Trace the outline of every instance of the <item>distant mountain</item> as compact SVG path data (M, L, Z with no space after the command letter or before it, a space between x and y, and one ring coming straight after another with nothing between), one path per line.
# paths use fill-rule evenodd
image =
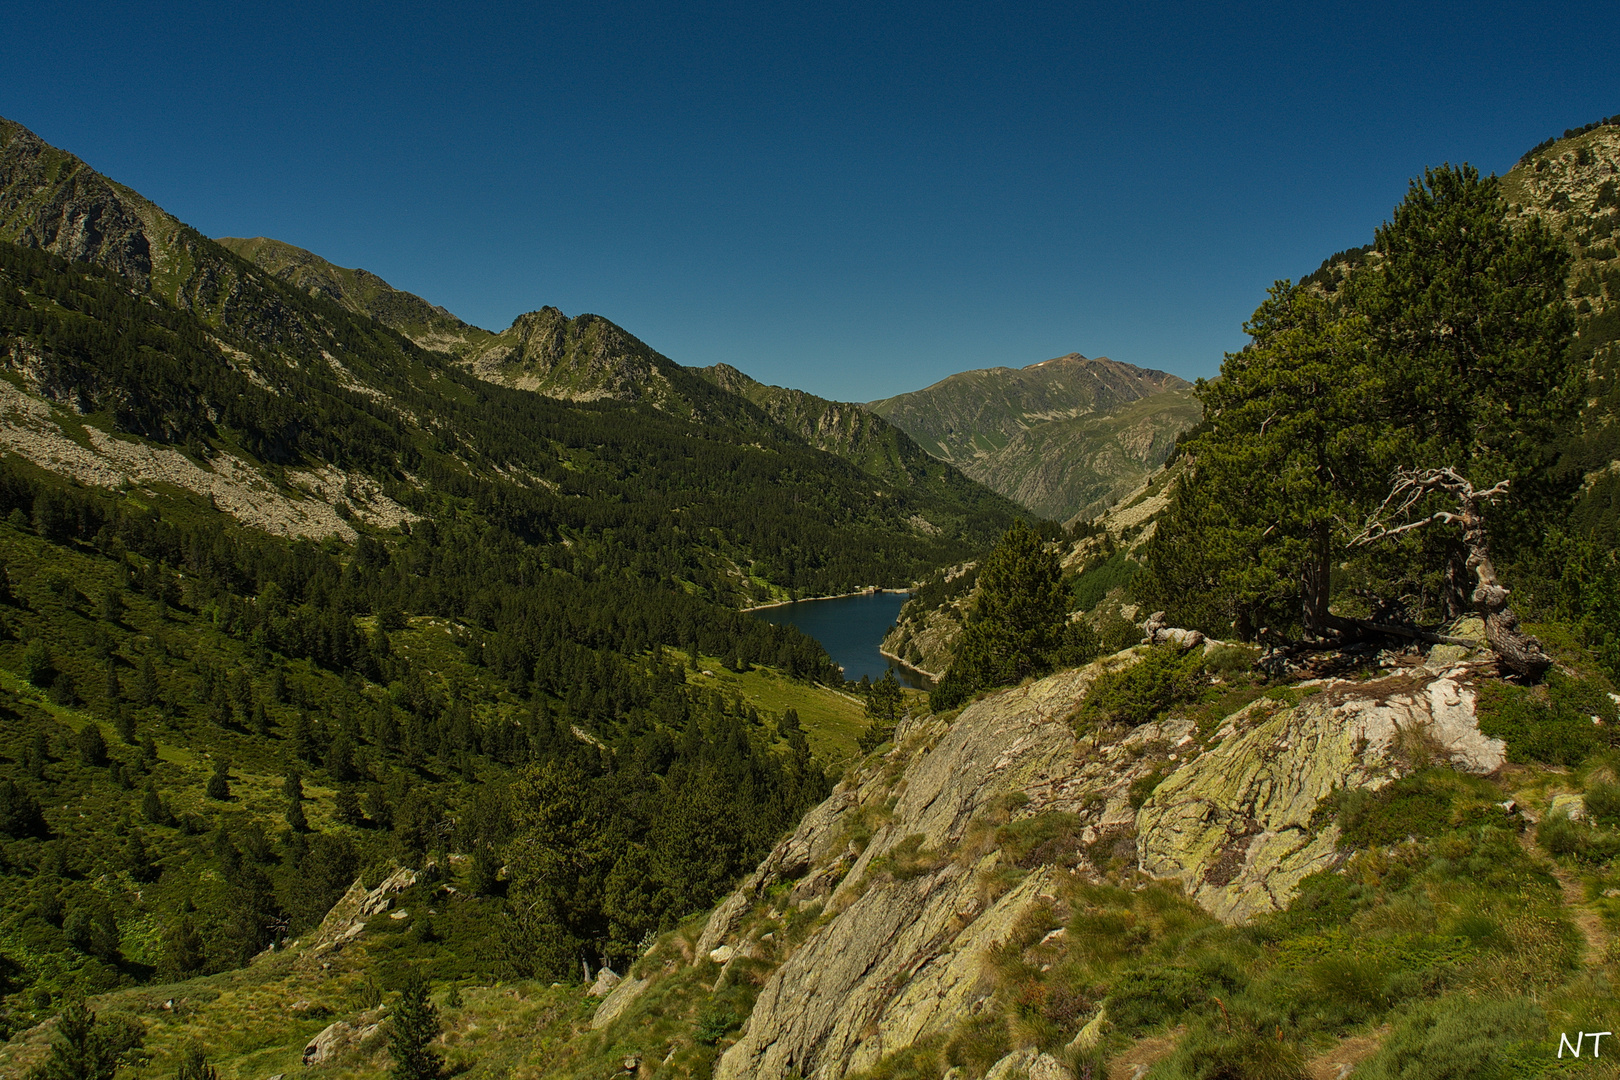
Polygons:
M599 315L583 314L572 318L549 306L519 316L505 331L495 333L465 322L443 308L393 286L368 270L341 268L307 250L263 237L249 240L223 237L218 243L294 287L375 319L425 349L445 354L482 379L566 401L644 402L690 418L758 427L758 413L714 393L713 386Z
M1016 502L1050 519L1065 520L1095 516L1138 485L1166 459L1178 435L1198 422L1201 412L1190 383L1173 375L1101 358L1089 359L1076 353L1019 369L1000 367L955 374L925 389L872 402L867 407L906 432L927 451Z
M777 423L815 447L843 458L876 478L898 487L951 492L953 498L975 503L987 489L956 468L927 453L908 434L860 404L832 401L798 390L762 384L730 365L720 364L698 370L714 384L755 404Z

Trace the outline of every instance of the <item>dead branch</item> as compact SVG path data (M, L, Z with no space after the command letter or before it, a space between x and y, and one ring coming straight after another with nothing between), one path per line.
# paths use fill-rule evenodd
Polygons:
M1356 547L1437 524L1460 524L1468 551L1467 566L1475 575L1476 585L1472 598L1484 623L1486 638L1504 666L1531 680L1536 680L1552 665L1538 640L1520 630L1519 620L1508 605L1509 590L1501 583L1490 558L1484 516L1486 506L1509 491L1507 479L1481 491L1452 467L1436 469L1403 469L1396 472L1389 494L1350 543ZM1441 510L1413 520L1407 520L1425 498L1437 494L1451 495L1458 503L1457 511Z

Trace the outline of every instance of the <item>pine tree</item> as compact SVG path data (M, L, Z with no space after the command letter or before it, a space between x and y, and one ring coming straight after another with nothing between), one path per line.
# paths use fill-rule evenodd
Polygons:
M289 800L286 813L286 819L288 826L295 833L303 833L309 831L309 827L301 800Z
M152 707L158 703L161 692L161 688L155 667L150 656L142 656L133 699L142 707Z
M161 873L161 867L153 863L140 832L132 829L129 833L120 856L122 864L136 882L145 884L156 880Z
M131 1058L144 1042L144 1032L137 1022L110 1023L98 1021L97 1015L80 1000L75 1000L63 1011L59 1018L49 1057L28 1074L29 1080L112 1080L120 1065Z
M1333 298L1279 281L1246 327L1252 344L1226 357L1220 381L1198 385L1206 421L1183 446L1189 463L1168 515L1150 541L1135 593L1151 607L1165 607L1174 622L1219 634L1319 637L1356 626L1331 609L1336 581L1387 601L1410 596L1429 617L1450 618L1470 611L1473 583L1461 537L1435 532L1413 534L1398 544L1352 553L1346 548L1400 470L1453 468L1483 489L1508 479L1512 492L1492 514L1493 538L1523 545L1540 536L1559 495L1552 444L1571 415L1576 379L1569 360L1570 314L1563 292L1569 254L1547 228L1532 217L1510 222L1495 179L1450 166L1426 171L1375 238L1377 255L1357 268Z
M81 763L88 766L103 767L108 764L109 758L107 745L98 725L93 721L82 726L75 739L76 745Z
M931 696L935 709L955 707L978 690L1016 683L1027 676L1043 674L1063 664L1079 664L1096 656L1096 640L1083 620L1070 624L1067 615L1068 592L1064 587L1060 559L1024 521L1015 522L985 560L978 577L978 591L946 676Z
M165 825L170 823L170 814L157 789L154 782L149 781L144 793L142 803L142 814L146 821L153 824Z
M138 726L135 714L121 702L117 702L113 709L115 725L123 742L132 746L137 744Z
M206 785L205 794L208 798L219 801L229 801L232 797L229 782L229 762L220 758Z
M359 797L352 786L345 785L337 791L334 801L334 817L339 823L352 826L362 825L365 820Z
M189 914L183 912L178 919L170 924L163 938L159 958L157 975L159 979L169 982L183 981L201 972L206 965L203 938L196 928Z
M444 1067L443 1059L430 1045L440 1032L440 1024L436 1008L429 999L427 983L414 972L407 980L389 1018L389 1050L394 1062L389 1076L395 1080L436 1080L443 1075Z

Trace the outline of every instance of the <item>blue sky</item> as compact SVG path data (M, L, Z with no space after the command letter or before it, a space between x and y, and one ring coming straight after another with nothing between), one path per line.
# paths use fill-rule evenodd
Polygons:
M1334 251L1365 242L1425 165L1466 160L1500 173L1542 138L1620 110L1620 4L1025 4L457 4L29 4L0 0L0 112L142 192L208 235L270 235L369 270L491 329L544 304L607 316L682 364L730 363L763 380L859 401L921 387L960 369L1027 364L1075 350L1193 376L1213 374L1272 279L1303 276Z

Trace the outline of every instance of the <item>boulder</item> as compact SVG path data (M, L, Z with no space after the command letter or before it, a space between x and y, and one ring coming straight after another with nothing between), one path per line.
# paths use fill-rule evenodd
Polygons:
M307 1068L327 1063L339 1052L351 1045L356 1045L363 1039L367 1029L357 1027L348 1021L339 1020L331 1024L315 1036L305 1047L302 1056L302 1062Z
M588 996L602 998L607 996L620 982L620 977L607 966L603 966L587 991Z
M1562 816L1566 817L1571 821L1583 821L1587 816L1583 794L1564 793L1554 796L1548 811L1548 818Z
M651 984L651 978L632 978L620 980L603 1000L593 1015L590 1025L592 1030L602 1030L619 1017Z

